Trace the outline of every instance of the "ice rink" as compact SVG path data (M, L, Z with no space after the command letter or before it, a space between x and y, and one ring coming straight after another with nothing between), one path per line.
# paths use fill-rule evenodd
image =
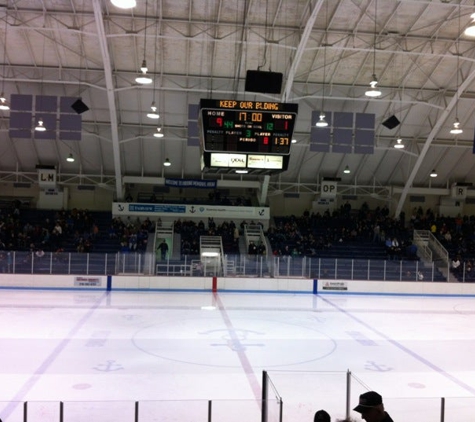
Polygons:
M74 407L81 403L95 402L119 412L121 417L106 417L102 408L100 421L133 422L133 403L173 402L177 409L172 417L162 410L159 418L150 407L147 420L207 421L198 415L211 399L216 413L221 406L222 415L214 420L256 420L261 396L263 370L267 371L277 392L283 399L284 421L311 421L315 410L326 407L335 418L344 417L347 371L351 371L351 406L357 405L358 395L368 388L383 394L388 411L396 421L415 415L409 409L419 409L417 420L439 420L440 397L447 399L446 411L460 417L461 408L475 408L475 297L448 297L242 293L56 291L0 290L0 417L5 422L21 420L22 403L28 401L34 421L58 421L57 402L66 402L66 422L73 419ZM243 409L256 408L256 415L244 418Z

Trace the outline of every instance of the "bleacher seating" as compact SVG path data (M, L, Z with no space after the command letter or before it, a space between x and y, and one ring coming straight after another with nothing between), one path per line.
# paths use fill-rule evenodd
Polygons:
M310 272L313 276L318 262L318 277L365 279L382 279L407 281L425 279L445 280L444 276L436 269L405 254L403 246L401 255L389 255L384 245L384 237L397 237L402 244L410 240L412 228L431 230L449 252L450 257L460 256L462 264L460 269L452 273L460 281L475 282L475 217L452 218L435 216L432 212L415 211L406 227L398 220L391 219L383 211L339 211L333 214L275 217L267 233L271 248L267 253L279 257L290 256L294 258L310 257L312 261ZM89 263L92 272L104 273L104 259L95 259L94 254L115 254L119 252L144 252L146 241L140 233L141 223L137 221L113 219L110 212L79 210L57 211L10 207L1 210L0 219L7 222L0 233L0 249L13 250L23 253L17 256L25 273L52 273L51 258L54 263L54 272L61 271L62 254L82 252L90 252ZM182 245L189 245L181 250L182 256L199 256L199 235L218 235L222 237L225 253L238 263L239 247L232 229L235 223L227 222L216 225L211 218L207 224L188 223L190 227L179 230ZM80 268L85 264L80 254L67 264ZM381 225L381 236L375 239L373 235L373 228L376 223ZM289 269L290 273L302 274L302 268L298 266ZM246 252L242 262L246 261L249 270L253 265ZM42 252L54 254L47 259L42 259ZM256 266L258 268L267 268L267 262ZM56 228L59 221L62 233L58 234ZM34 260L27 258L35 252ZM134 235L142 237L132 241Z
M366 220L361 221L355 216L320 217L311 215L305 218L287 217L274 218L275 225L269 229L268 236L274 255L309 256L314 256L324 258L363 259L370 257L374 259L389 259L383 239L373 240L373 223ZM386 232L392 235L395 231L400 239L406 239L407 235L402 229Z

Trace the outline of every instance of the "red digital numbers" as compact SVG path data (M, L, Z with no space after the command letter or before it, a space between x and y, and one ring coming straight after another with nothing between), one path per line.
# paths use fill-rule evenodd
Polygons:
M209 120L209 126L213 128L222 128L223 126L223 118L221 117L211 117Z

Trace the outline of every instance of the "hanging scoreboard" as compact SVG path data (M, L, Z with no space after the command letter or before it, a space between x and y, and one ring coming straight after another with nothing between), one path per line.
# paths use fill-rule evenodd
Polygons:
M200 104L200 113L199 117L202 133L203 167L211 168L252 169L258 169L276 172L287 170L289 160L292 137L298 110L298 104L270 102L201 99Z

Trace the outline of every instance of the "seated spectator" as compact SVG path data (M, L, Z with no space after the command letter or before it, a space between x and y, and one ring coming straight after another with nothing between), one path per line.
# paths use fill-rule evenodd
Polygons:
M397 259L401 256L401 250L399 242L397 238L393 238L391 247L392 249L392 254L396 260Z
M418 259L417 250L418 249L416 245L411 242L410 242L406 249L406 255L409 260L416 260Z
M110 239L114 239L117 238L117 234L115 226L112 224L109 229L109 233L108 231L109 237Z
M473 264L471 260L469 260L465 265L465 279L473 279L474 276L473 271Z
M457 274L460 272L461 266L460 258L461 257L457 256L452 260L451 265L452 271Z
M257 247L257 253L260 255L266 255L266 249L265 245L261 242L260 241Z
M389 259L391 259L393 258L392 245L392 241L390 237L387 237L385 241L385 245L386 251L387 254Z
M194 276L203 276L204 274L203 269L203 265L201 261L199 261L192 264L192 272Z
M284 257L289 256L291 256L292 251L291 250L289 247L289 245L285 245L284 250L283 248L282 254Z
M452 237L450 231L447 231L444 236L444 237L446 241L446 242L451 243L452 241Z
M126 253L130 252L130 250L128 246L128 243L124 241L121 242L120 252L122 253Z
M257 247L254 242L255 241L250 241L249 243L248 250L248 254L251 255L256 255L257 253Z

